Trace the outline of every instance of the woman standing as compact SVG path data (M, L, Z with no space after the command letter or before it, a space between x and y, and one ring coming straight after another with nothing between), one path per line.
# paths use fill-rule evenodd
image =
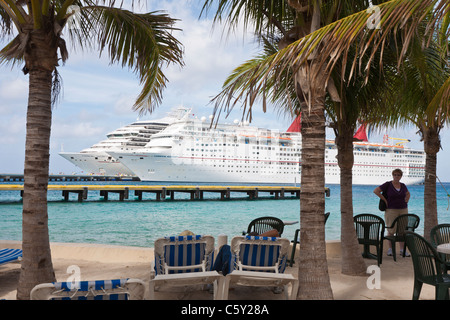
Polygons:
M403 174L402 170L396 169L392 171L393 181L388 181L374 189L374 193L381 199L386 202L387 208L385 212L385 220L386 226L391 226L395 218L399 216L404 214L408 214L408 202L410 198L410 194L405 184L401 183L400 180ZM388 256L392 256L392 245L389 241L389 246L387 254ZM393 235L393 228L387 228L388 234ZM409 253L405 252L405 256L409 256ZM400 250L400 254L403 255L403 250ZM387 200L386 198L383 194L387 195ZM400 247L403 247L403 244L400 244Z

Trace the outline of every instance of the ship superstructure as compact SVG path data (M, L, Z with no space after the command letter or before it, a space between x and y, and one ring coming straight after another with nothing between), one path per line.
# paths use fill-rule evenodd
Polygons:
M172 123L188 116L190 109L180 107L173 110L165 117L155 120L140 120L125 126L119 128L107 134L107 139L101 141L79 152L60 152L59 154L67 160L89 174L97 174L113 176L117 175L134 176L134 173L126 167L119 161L109 154L110 151L130 151L144 147L150 140L151 136L165 129Z
M194 182L219 183L260 183L283 184L301 184L301 135L298 129L298 118L287 132L259 128L237 121L231 124L218 124L214 126L205 118L186 117L169 125L163 130L152 135L145 147L128 150L108 152L110 156L118 160L143 181ZM353 184L376 185L392 179L391 171L398 167L404 171L402 182L408 184L418 184L424 182L425 155L423 151L410 149L399 143L394 144L386 142L378 144L362 141L354 143ZM336 161L337 149L334 141L327 140L325 159L325 183L330 184L340 184L340 171Z

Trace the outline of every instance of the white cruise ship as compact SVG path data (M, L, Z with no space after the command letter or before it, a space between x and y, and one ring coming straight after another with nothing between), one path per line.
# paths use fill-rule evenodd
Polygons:
M155 120L144 120L138 121L117 129L107 135L107 139L101 141L79 152L60 152L59 154L67 160L88 174L97 174L111 176L135 176L135 174L107 152L112 151L129 151L143 147L149 142L152 135L163 130L172 123L188 116L190 109L180 107L171 111L166 117Z
M112 158L116 158L143 181L238 183L301 184L301 137L298 126L300 120L296 120L286 132L258 128L236 121L232 124L219 124L212 128L206 118L199 119L191 117L170 124L160 132L152 135L145 147L129 151L108 151ZM404 173L402 182L406 184L421 184L424 180L425 155L423 151L408 149L402 142L395 144L384 143L378 144L369 143L365 136L364 141L354 143L354 151L353 184L366 185L378 185L392 179L392 170L399 167ZM327 141L325 158L326 184L340 184L340 170L336 161L337 149L333 141Z

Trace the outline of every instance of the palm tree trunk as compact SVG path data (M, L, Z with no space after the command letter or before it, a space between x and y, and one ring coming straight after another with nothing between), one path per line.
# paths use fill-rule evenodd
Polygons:
M425 174L424 197L424 237L429 240L430 236L430 232L433 227L438 224L437 213L436 184L437 154L440 148L440 140L438 130L435 128L424 129L423 135L424 139L424 147L426 155Z
M356 232L353 219L352 182L352 170L354 162L353 145L353 129L343 125L336 138L336 142L338 150L338 164L340 168L340 185L341 207L341 250L342 254L341 273L348 275L362 275L366 273L366 265L361 254L361 249L356 236Z
M311 89L315 91L313 100L310 109L306 104L302 104L302 167L301 172L300 221L301 228L300 235L300 247L298 276L299 282L298 299L319 299L324 300L333 298L328 270L326 251L324 216L325 210L325 177L324 162L325 140L325 123L324 110L325 94L324 81L320 80L310 83Z
M49 169L49 150L52 110L51 106L52 88L52 71L42 66L38 66L37 62L43 55L46 62L52 55L45 52L42 48L49 48L48 38L44 34L35 33L32 40L34 51L29 53L33 60L26 64L30 67L29 76L29 95L27 117L25 154L24 173L24 185L23 202L22 241L23 257L17 295L17 300L26 300L30 298L31 288L40 283L46 283L55 281L50 249L48 224L47 201L47 193Z

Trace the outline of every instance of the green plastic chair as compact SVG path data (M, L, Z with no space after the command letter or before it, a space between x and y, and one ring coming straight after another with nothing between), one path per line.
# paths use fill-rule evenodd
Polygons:
M439 224L432 228L430 232L430 237L431 243L435 249L438 245L446 243L450 243L450 224ZM441 258L444 262L444 266L446 271L450 270L450 256L449 254L439 253L439 254Z
M290 264L290 267L292 267L294 263L295 253L297 245L298 244L300 243L299 235L300 229L296 229L295 232L294 239L290 242L292 243L292 247L291 258L288 260ZM330 214L330 212L328 212L324 214L324 224L326 224Z
M420 222L420 218L414 214L405 214L399 216L395 218L391 226L385 228L394 228L394 234L390 235L384 236L385 239L391 242L394 261L396 261L396 242L404 242L403 251L403 257L405 257L406 249L405 235L405 231L410 231L414 232L418 226Z
M436 300L440 300L449 299L450 277L442 268L443 261L440 258L437 252L429 242L421 236L413 232L407 231L405 233L406 242L411 254L414 270L414 279L413 300L418 300L420 295L421 290L423 283L430 285L435 286L436 290L435 296Z
M364 245L363 256L365 258L376 259L379 267L382 262L383 248L383 244L385 228L385 224L384 220L380 217L376 215L370 214L361 214L354 216L355 229L357 235L358 243ZM370 246L375 246L376 250L376 255L370 253Z
M247 233L243 232L243 235L248 235L253 232L254 232L258 235L271 230L276 229L278 232L280 237L283 232L284 228L284 222L280 219L276 217L266 216L267 217L263 217L257 218L250 222L249 226L248 224Z

